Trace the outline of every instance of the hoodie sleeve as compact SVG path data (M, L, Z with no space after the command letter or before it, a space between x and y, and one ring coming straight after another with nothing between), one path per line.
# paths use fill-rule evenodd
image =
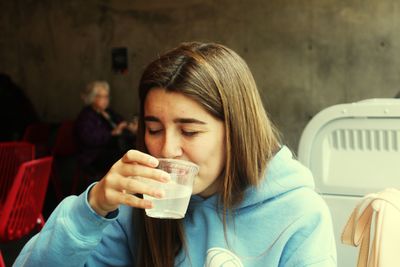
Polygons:
M111 213L105 218L98 215L92 210L87 201L87 194L91 187L89 187L86 191L79 196L70 196L63 200L54 211L42 230L37 234L26 244L16 260L13 266L55 266L59 267L66 266L84 266L102 240L103 232L105 228L115 222L118 214L118 210ZM98 262L94 262L94 260L99 260L99 258L91 259L93 266L100 266L105 265Z
M308 208L304 214L292 225L293 229L292 235L286 244L281 257L279 267L337 267L336 256L336 248L331 217L328 207L321 197L315 193L314 198L309 204Z

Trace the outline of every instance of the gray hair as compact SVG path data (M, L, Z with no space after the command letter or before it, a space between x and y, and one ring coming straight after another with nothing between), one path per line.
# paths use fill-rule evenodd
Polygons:
M109 94L110 88L109 84L107 81L103 81L97 80L98 81L94 81L90 82L82 92L81 96L85 104L88 105L92 104L98 92L97 88L101 87L104 88Z

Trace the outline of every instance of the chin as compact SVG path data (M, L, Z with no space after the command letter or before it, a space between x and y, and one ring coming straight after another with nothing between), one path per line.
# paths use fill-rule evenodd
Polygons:
M196 195L200 193L202 191L197 189L198 188L193 188L192 193L192 195Z
M192 195L196 195L202 192L204 189L197 185L196 187L196 181L195 183L192 190Z

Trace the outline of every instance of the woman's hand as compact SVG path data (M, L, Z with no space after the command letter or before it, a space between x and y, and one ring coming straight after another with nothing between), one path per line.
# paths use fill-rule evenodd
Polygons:
M128 123L126 121L122 121L124 122L121 122L113 129L111 133L113 136L118 135L120 135L124 129L128 126Z
M128 123L127 128L132 134L136 135L137 133L139 121L138 116L134 116L132 120Z
M132 122L128 123L128 124L126 128L133 134L136 135L137 133L138 128L138 124L136 122L136 124Z
M112 166L110 170L91 190L89 194L89 203L94 210L100 215L105 216L110 212L116 210L121 203L130 206L140 208L151 208L152 204L150 200L145 200L134 195L138 193L152 196L158 198L163 196L163 191L152 187L141 181L144 178L165 182L170 180L169 174L161 170L155 168L158 164L158 160L150 155L141 152L136 150L129 150L123 157Z

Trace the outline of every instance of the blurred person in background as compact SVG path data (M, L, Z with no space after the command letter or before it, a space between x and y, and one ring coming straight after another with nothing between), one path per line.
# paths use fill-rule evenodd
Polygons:
M107 81L93 81L88 84L82 93L82 98L85 104L77 118L75 124L75 130L79 152L78 156L78 160L81 167L86 173L95 177L103 175L110 168L112 164L128 150L134 148L135 139L137 126L135 122L128 123L121 115L109 108L110 94L110 87Z

